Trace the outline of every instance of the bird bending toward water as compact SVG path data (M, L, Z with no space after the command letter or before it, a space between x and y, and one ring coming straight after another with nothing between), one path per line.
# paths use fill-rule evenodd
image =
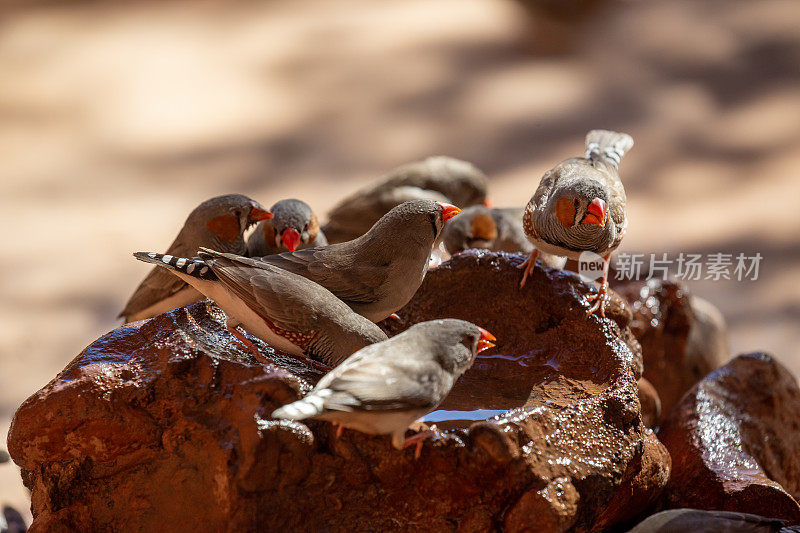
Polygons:
M273 418L300 420L311 418L327 421L368 434L391 435L393 445L397 450L416 443L418 457L422 441L433 432L422 432L406 440L405 433L410 424L435 408L444 400L459 377L472 366L478 352L493 346L494 336L487 331L469 322L453 319L444 319L419 323L386 341L369 346L354 354L320 380L314 389L302 399L273 411Z

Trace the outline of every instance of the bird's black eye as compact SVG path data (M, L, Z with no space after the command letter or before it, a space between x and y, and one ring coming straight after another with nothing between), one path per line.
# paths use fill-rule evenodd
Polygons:
M234 211L234 214L237 218L241 216L241 211L237 209L237 210Z
M576 211L579 206L579 200L577 199L574 200L574 205L576 209Z
M437 224L436 223L437 215L436 213L430 212L427 216L432 228L434 236L437 236L438 232Z

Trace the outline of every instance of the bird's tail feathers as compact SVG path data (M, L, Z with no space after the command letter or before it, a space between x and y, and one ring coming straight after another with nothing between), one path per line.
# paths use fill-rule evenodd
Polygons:
M633 146L634 142L630 135L607 130L592 130L587 134L585 142L586 146L586 152L585 157L588 159L595 159L602 158L616 168L627 151Z
M302 399L286 405L276 410L272 414L273 418L300 420L313 417L323 413L325 410L325 399L333 392L327 389L313 392Z
M217 276L213 272L209 266L202 260L174 256L169 254L164 254L152 252L137 252L133 254L137 259L148 263L152 263L170 270L178 271L196 278L208 280L216 280Z

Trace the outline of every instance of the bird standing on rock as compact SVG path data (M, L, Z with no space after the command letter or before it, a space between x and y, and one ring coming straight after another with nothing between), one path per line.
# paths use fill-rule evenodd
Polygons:
M273 418L301 420L311 418L327 421L368 434L392 434L392 444L397 450L416 443L418 457L422 441L432 432L422 432L410 438L405 438L405 431L411 423L436 407L444 400L459 377L472 366L478 352L494 346L495 337L485 330L469 322L453 319L444 319L420 323L388 340L365 348L354 354L320 380L314 389L302 399L273 411Z
M247 242L248 256L253 257L258 257L313 247L324 246L328 244L325 235L321 232L319 223L316 215L306 203L295 199L287 199L275 203L270 209L273 215L271 220L261 222L250 236Z
M424 199L453 204L461 208L486 202L488 180L484 173L468 162L444 156L434 156L424 160L403 165L393 170L385 177L362 189L340 202L328 213L329 221L323 228L329 242L336 243L352 240L366 233L379 219L393 208L405 202Z
M354 312L326 289L307 279L267 264L258 264L252 259L202 248L199 252L199 260L154 253L139 252L134 254L136 258L162 267L216 302L228 316L227 327L259 360L264 360L255 346L235 329L239 324L248 332L260 338L272 346L291 355L305 356L333 367L362 347L388 339L386 334L372 322Z
M356 312L375 322L382 320L403 307L412 297L421 284L426 273L433 246L445 222L459 213L460 209L452 205L428 200L419 200L404 203L392 209L376 223L366 234L351 241L264 257L255 264L270 264L305 277L325 287Z
M608 269L611 252L618 247L624 235L627 224L625 191L618 173L618 166L622 157L633 145L633 139L627 134L604 130L591 130L586 137L586 152L584 157L567 159L545 173L535 193L526 207L523 217L523 225L526 235L536 248L521 266L525 270L520 286L524 286L527 277L532 273L539 250L552 254L577 260L582 252L591 251L602 257L604 262L603 277L598 293L590 297L595 301L588 311L587 316L599 310L601 316L605 316L604 308L608 287Z
M207 246L227 252L244 254L246 250L243 234L248 227L256 222L272 218L272 214L250 198L239 194L231 194L212 198L202 203L190 213L178 235L167 250L166 255L181 257L194 257L201 246ZM127 323L152 317L175 308L204 299L200 293L180 279L159 268L154 268L144 279L134 292L120 315Z

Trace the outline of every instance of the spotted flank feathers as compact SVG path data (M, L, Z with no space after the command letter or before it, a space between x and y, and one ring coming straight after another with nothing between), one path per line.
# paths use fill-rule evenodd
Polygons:
M591 130L586 137L586 151L585 158L590 159L594 159L603 158L616 169L625 153L633 146L633 141L632 137L624 133L619 133L606 130Z
M325 410L325 399L331 396L333 392L329 389L324 389L310 393L304 398L295 402L283 406L272 413L272 417L284 419L301 420L319 415Z
M169 269L178 271L197 278L208 280L216 280L217 277L206 263L199 259L193 259L181 257L177 257L169 254L163 254L152 252L137 252L133 255L141 261L155 264Z

